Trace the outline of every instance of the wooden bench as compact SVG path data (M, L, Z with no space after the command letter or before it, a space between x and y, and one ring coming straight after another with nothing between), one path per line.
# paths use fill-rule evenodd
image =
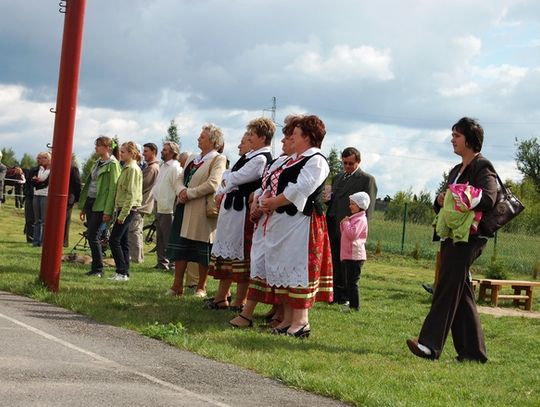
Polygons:
M540 282L536 282L516 280L479 279L479 290L478 301L484 301L488 298L493 306L498 306L499 299L512 299L515 306L523 306L525 310L531 310L533 297L533 287L540 286ZM514 294L502 294L500 290L504 287L510 287L514 290ZM489 289L489 298L487 292Z

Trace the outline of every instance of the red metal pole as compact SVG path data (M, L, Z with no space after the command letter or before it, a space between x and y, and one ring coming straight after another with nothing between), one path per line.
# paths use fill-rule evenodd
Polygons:
M68 0L66 8L59 75L55 122L54 127L53 146L49 184L48 203L45 226L43 247L41 259L40 279L52 292L57 292L59 288L59 283L65 221L66 215L70 168L71 164L79 74L83 33L84 16L86 0Z

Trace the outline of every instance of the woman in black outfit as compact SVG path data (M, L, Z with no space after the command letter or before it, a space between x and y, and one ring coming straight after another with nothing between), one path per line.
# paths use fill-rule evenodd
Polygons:
M417 356L429 359L439 359L450 329L459 362L469 360L485 363L487 359L485 343L470 281L469 269L475 259L479 257L488 239L482 235L481 221L477 233L471 232L467 242L453 242L451 238L441 239L441 264L439 280L433 296L431 308L424 322L418 339L408 339L407 344L411 352ZM481 201L474 207L474 211L489 212L494 206L497 193L497 182L496 173L491 163L480 154L483 141L483 129L476 120L466 117L459 120L452 128L452 142L454 153L462 157L462 162L451 170L448 177L448 184L458 183L463 184L467 183L482 190ZM445 192L438 195L434 204L434 209L438 213L444 203Z

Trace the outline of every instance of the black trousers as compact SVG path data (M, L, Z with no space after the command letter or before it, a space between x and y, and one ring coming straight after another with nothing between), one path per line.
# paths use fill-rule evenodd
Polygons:
M35 219L34 220L33 201L33 196L26 196L24 204L25 220L24 232L26 236L27 243L31 243L33 239L33 226Z
M113 258L114 258L117 273L129 276L129 243L128 236L129 226L135 212L132 209L122 224L115 222L109 240L109 244ZM118 209L117 215L121 212Z
M488 239L471 237L468 242L455 243L450 239L444 240L441 244L441 265L438 284L433 296L431 308L425 320L420 333L419 342L432 350L435 360L440 357L448 334L451 329L455 349L459 358L486 362L487 357L484 338L469 277L469 269L475 259L479 257Z
M355 309L359 309L360 305L360 297L358 284L360 277L361 273L361 269L364 263L364 260L343 260L341 263L343 272L344 272L346 292L349 302L349 307Z
M85 209L87 229L87 239L91 251L92 259L91 272L103 272L103 251L100 238L102 233L101 226L103 222L103 211L96 212L92 211L92 207L95 200L94 198L87 198L85 205Z

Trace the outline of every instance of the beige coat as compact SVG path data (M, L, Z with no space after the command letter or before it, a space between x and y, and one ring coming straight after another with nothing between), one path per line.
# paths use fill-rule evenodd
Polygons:
M217 218L208 218L206 215L206 196L215 194L221 182L223 174L226 168L226 157L223 155L219 155L214 159L208 159L202 164L194 174L187 189L187 193L189 199L184 208L184 212L180 235L185 238L193 240L212 243L214 239L217 221ZM184 177L184 173L181 174L181 183L182 187L180 191L187 188L183 185ZM190 163L196 156L192 156L187 159L186 166Z

